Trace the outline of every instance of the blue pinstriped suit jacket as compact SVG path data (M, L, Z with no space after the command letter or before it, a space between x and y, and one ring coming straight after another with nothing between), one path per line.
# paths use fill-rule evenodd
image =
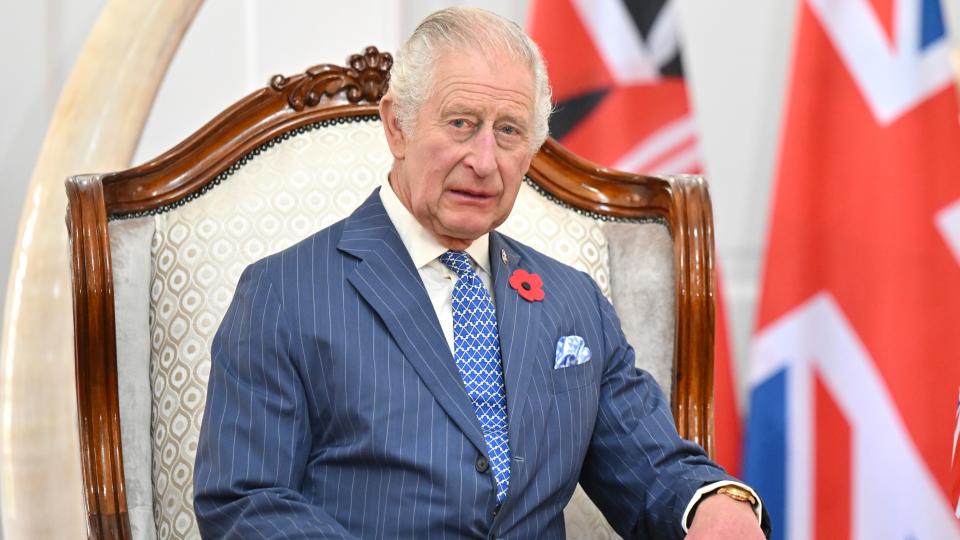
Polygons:
M618 532L628 538L682 538L681 515L696 489L705 483L730 478L695 445L678 438L666 399L650 375L634 368L634 356L613 309L589 277L497 233L491 233L491 261L508 407L512 475L506 501L497 509L493 477L475 464L486 451L481 429L421 279L375 192L349 218L247 268L214 341L208 393L195 470L195 509L202 534L208 538L563 538L563 509L579 481ZM554 371L555 343L566 335L582 335L594 356L585 364ZM507 283L516 267L542 276L546 299L527 303Z

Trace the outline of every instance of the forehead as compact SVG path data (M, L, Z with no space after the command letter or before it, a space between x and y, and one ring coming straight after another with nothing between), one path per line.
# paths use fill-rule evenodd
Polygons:
M455 52L451 51L440 54L434 69L431 101L441 109L453 107L484 108L504 109L514 114L523 113L532 115L534 100L534 78L531 68L523 61L505 53L499 52L492 53L488 56L475 52Z

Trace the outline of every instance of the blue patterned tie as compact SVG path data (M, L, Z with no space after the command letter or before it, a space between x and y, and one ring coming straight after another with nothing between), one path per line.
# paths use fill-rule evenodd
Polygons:
M461 251L448 251L439 257L443 263L458 274L459 278L455 285L452 298L454 330L454 356L461 376L482 428L497 488L497 502L502 504L508 489L510 472L509 467L510 457L506 401L502 371L501 355L495 311L490 295L471 263L468 255Z

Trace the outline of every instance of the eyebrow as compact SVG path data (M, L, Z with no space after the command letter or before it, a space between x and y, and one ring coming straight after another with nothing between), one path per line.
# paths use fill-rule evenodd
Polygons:
M459 104L453 104L441 110L441 115L445 117L453 115L468 115L479 116L477 109L469 107L470 106Z

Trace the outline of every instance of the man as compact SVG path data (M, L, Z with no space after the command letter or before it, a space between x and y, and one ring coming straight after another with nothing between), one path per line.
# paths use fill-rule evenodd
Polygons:
M664 396L650 375L637 370L613 309L588 277L493 231L509 215L531 158L546 137L551 94L539 50L517 26L481 9L447 9L428 16L398 54L389 89L379 108L394 161L388 181L347 219L247 268L214 342L208 399L195 470L195 507L202 534L212 538L562 538L564 531L562 511L579 480L617 531L627 537L652 538L689 538L762 538L757 496L709 461L700 448L678 437Z

